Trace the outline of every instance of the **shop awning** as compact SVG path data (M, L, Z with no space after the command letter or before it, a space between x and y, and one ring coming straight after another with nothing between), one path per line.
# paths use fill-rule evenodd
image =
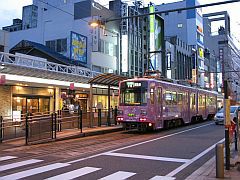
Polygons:
M129 79L129 77L118 75L110 73L103 73L105 74L100 74L89 80L88 83L93 84L103 85L118 86L119 82L123 80Z

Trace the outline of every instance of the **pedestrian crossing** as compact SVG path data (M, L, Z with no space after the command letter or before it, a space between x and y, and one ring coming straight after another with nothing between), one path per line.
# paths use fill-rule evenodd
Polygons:
M68 180L79 178L86 175L91 175L91 173L98 172L105 169L98 167L90 167L86 166L86 167L75 168L68 163L61 163L43 164L45 160L36 159L20 160L22 159L15 156L4 156L0 158L0 163L4 165L0 165L0 180L15 180L29 178L35 179L34 176L38 179L57 180L61 179ZM128 178L133 177L138 174L136 172L116 171L117 172L112 172L108 174L103 177L99 177L96 179L103 180L123 180ZM160 176L157 175L148 179L153 180L173 180L176 178L172 177ZM49 177L48 173L52 175ZM44 174L46 176L41 176ZM43 177L45 178L38 178Z

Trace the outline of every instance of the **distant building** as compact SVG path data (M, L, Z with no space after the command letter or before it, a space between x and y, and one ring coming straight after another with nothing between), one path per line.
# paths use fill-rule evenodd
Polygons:
M11 32L9 35L9 45L11 49L22 40L26 40L44 45L48 47L53 51L57 52L67 57L71 62L88 67L95 71L102 72L113 72L118 73L119 61L120 60L118 51L119 47L119 27L116 22L107 23L105 29L102 27L98 27L94 28L90 27L89 23L94 20L99 20L104 21L104 19L115 16L114 12L108 9L92 0L75 0L74 3L69 1L49 0L40 1L36 0L33 0L33 5L25 6L23 9L23 18L14 24L20 27L16 29L11 26L5 27Z
M175 36L179 37L182 41L182 46L191 45L195 55L195 61L192 68L192 74L194 78L193 79L196 83L203 87L205 86L204 79L204 73L205 69L204 62L204 54L203 29L202 14L201 9L192 9L190 10L173 12L160 14L164 20L164 30L165 36ZM174 9L191 7L193 6L200 5L198 0L186 0L182 1L157 5L155 7L157 11L162 11Z
M6 31L0 30L0 52L8 52L9 51L9 47L8 43L9 33Z
M192 53L192 48L179 38L177 36L173 36L171 37L165 37L166 60L167 78L183 81L191 80L192 78L192 69L194 61L193 62L194 57Z
M121 40L120 53L120 64L119 69L121 74L131 76L129 77L139 76L143 75L147 65L147 58L148 60L146 41L147 33L146 24L143 17L141 17L134 19L123 19L120 24L120 36ZM140 1L136 1L133 5L129 5L126 3L124 3L120 0L109 1L109 9L115 12L117 16L126 17L135 15L139 15L143 13L143 10L141 9L142 5Z
M18 31L22 30L22 20L20 19L13 19L13 24L12 25L3 27L2 30L4 30L10 32Z
M23 7L22 18L22 29L36 28L37 27L38 15L38 6L32 5L27 5L29 6L25 6Z
M240 90L239 84L240 84L239 78L240 74L240 56L239 49L235 45L231 36L230 19L229 15L227 11L221 11L223 12L218 12L206 14L203 15L204 23L204 30L205 28L204 34L205 34L204 38L204 42L205 46L209 51L210 56L215 58L216 75L214 77L217 81L217 87L219 92L223 91L222 90L223 84L224 79L228 81L231 92L230 93L233 101L239 101L240 97L238 93ZM212 22L222 21L224 23L219 27L218 32L214 33L212 31ZM211 71L214 69L210 70Z

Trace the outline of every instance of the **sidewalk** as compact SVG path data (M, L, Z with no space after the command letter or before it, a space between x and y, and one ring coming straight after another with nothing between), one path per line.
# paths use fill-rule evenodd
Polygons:
M114 125L110 126L105 126L89 128L83 128L82 134L81 131L78 129L73 129L65 130L61 132L57 132L57 138L55 139L49 139L38 142L32 143L33 144L44 143L52 142L56 141L60 141L64 140L77 138L82 137L92 136L102 134L120 131L122 130L122 126L120 125ZM13 147L25 146L25 139L23 136L22 138L18 138L4 141L0 144L1 149ZM31 144L30 142L29 145L31 145Z
M235 158L231 158L230 163L231 161L231 165L230 170L225 170L224 168L224 178L216 178L216 158L215 156L208 161L201 167L189 176L186 180L205 180L222 179L227 179L236 180L240 180L240 158L239 156L235 156Z

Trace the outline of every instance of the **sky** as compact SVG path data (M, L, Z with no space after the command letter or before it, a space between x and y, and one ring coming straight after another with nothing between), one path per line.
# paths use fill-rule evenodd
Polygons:
M12 24L12 19L17 18L21 18L22 16L22 7L28 5L32 4L32 0L0 0L0 30L2 26L7 26ZM235 41L236 44L237 42L237 46L240 47L240 14L239 12L240 2L236 2L238 3L233 3L224 5L209 7L203 8L203 13L208 13L220 11L226 11L230 14L231 22L231 28L233 36L232 36ZM142 0L145 5L147 5L150 1L156 4L157 5L161 3L169 3L179 1L181 0ZM227 0L199 0L200 4L205 4L217 2L226 1ZM94 0L107 7L108 7L108 4L109 0ZM127 2L131 4L134 0L122 0L123 2ZM218 24L213 31L217 31L219 24Z

